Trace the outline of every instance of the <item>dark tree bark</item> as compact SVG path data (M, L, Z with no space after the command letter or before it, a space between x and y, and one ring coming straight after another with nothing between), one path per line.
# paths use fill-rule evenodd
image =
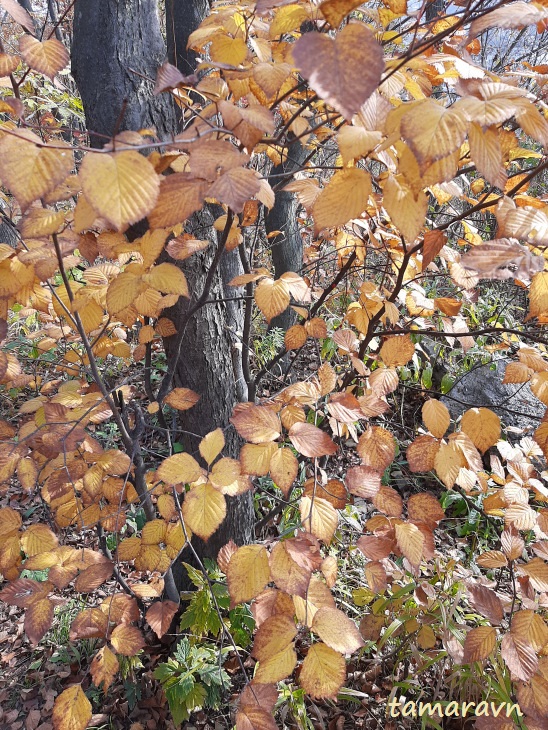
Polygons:
M196 63L196 54L192 51L187 49L188 40L192 32L197 29L204 18L208 15L210 7L208 0L165 0L166 18L166 30L167 46L169 62L178 67L184 75L194 71Z
M170 137L175 132L175 109L168 95L153 96L152 91L158 67L164 62L166 50L160 27L156 0L75 0L72 57L72 72L82 98L92 146L101 147L118 131L155 127L161 140Z
M302 266L303 254L303 248L302 239L296 217L298 205L296 198L293 193L280 190L276 195L275 204L266 217L265 224L267 233L278 231L282 232L270 240L272 259L276 278L289 271L299 272ZM290 175L301 167L305 160L308 152L297 140L289 148L288 158L271 169L269 181L274 188L283 181L283 174ZM270 327L279 327L286 330L296 322L296 316L293 310L289 308L270 322Z
M444 14L446 5L446 0L430 0L426 7L426 19L429 23L434 20L438 17Z
M177 117L169 95L153 96L152 89L158 66L165 60L165 48L161 33L155 0L76 0L72 57L73 71L83 100L88 129L93 132L93 145L100 146L118 131L154 126L162 139L177 133ZM238 452L237 435L230 426L229 420L234 404L246 396L233 366L235 334L241 320L241 304L219 302L201 307L188 323L180 356L174 349L174 337L165 341L167 359L176 365L173 385L191 388L202 396L196 406L180 414L181 439L188 452L196 454L201 437L218 427L225 429L226 453L235 457ZM250 540L254 522L252 496L248 493L228 501L227 517L215 535L206 543L196 539L193 543L200 557L216 557L219 548L231 539L240 544ZM213 243L207 250L192 257L182 265L195 301L200 296L217 244L212 210L207 208L187 222L186 227L197 237L210 239ZM187 38L201 20L208 7L186 1L166 0L171 12L167 27L174 27ZM226 282L240 271L236 252L224 253L212 283L208 299L222 299L227 295ZM171 318L177 328L189 305L188 300L181 299L176 306L163 314ZM186 63L186 40L179 37L171 41L171 50L177 49L177 58ZM179 589L187 588L184 572L174 565L174 573ZM186 550L181 559L193 562Z

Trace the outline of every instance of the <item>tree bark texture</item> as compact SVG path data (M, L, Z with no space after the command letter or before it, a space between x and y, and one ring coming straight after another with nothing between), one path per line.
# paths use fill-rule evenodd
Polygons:
M72 71L82 99L92 146L101 147L118 131L155 127L160 140L167 138L175 132L175 109L170 97L166 93L155 97L152 93L158 67L165 61L166 49L161 32L156 0L76 0L74 10L74 31L72 51Z
M197 29L204 18L208 15L210 8L209 0L165 0L166 18L166 36L169 62L177 67L183 74L187 75L195 70L196 62L196 53L187 49L188 40L192 32Z
M276 193L275 204L266 217L265 224L267 234L277 231L281 232L270 240L272 259L276 278L289 271L299 272L302 266L303 254L302 238L296 218L298 204L294 194L282 190ZM297 140L289 149L288 159L271 168L269 183L274 187L283 180L282 174L290 175L302 166L308 152ZM290 308L273 319L269 327L279 327L286 330L296 322L296 314Z
M72 56L73 72L83 101L88 128L93 132L92 143L101 147L117 130L139 130L153 125L161 137L168 137L176 132L177 121L169 95L153 96L153 84L158 66L165 60L165 46L161 35L156 2L152 0L76 0ZM219 426L226 429L227 455L238 455L237 435L228 422L238 395L233 366L233 333L237 328L242 305L220 302L203 306L188 323L181 356L177 362L174 386L188 387L202 396L196 406L180 414L179 421L185 447L190 452L196 452L201 437ZM250 540L254 521L252 497L250 493L228 500L227 518L207 544L195 539L195 547L201 557L215 557L220 547L231 539L241 544ZM200 295L217 242L211 211L206 209L187 224L194 236L213 241L209 249L192 257L182 267L189 281L189 288L195 298ZM223 270L225 282L240 271L235 269L237 251L223 255L208 298L224 298ZM172 318L176 328L189 303L182 298L175 307L164 313ZM185 14L192 3L174 1L174 9ZM165 341L167 359L176 357L169 339ZM186 587L184 578L174 566L180 589ZM185 17L177 27L187 27ZM137 71L151 80L144 79L131 71ZM191 556L184 554L182 559L189 561ZM202 19L194 14L196 24Z
M179 414L180 440L189 454L198 455L198 445L203 436L219 427L223 429L226 443L224 454L237 458L240 445L239 438L229 421L235 404L241 399L241 388L232 358L234 342L232 331L239 323L234 317L241 319L241 313L227 302L219 301L206 304L191 318L187 326L173 381L174 387L187 387L199 394L200 399L195 406ZM253 521L251 497L247 494L229 501L230 507L226 520L199 553L208 557L215 557L218 549L230 539L242 545L250 540ZM185 261L182 267L189 284L189 289L197 298L203 290L215 249L215 244ZM237 251L223 253L220 266L215 276L208 296L208 300L223 299L227 293L223 279L242 273L235 259ZM187 226L197 238L217 239L212 225L213 215L210 209L206 208L193 217ZM193 301L181 298L175 306L165 311L163 315L173 320L176 327ZM178 355L174 350L176 336L164 340L167 360L171 361Z

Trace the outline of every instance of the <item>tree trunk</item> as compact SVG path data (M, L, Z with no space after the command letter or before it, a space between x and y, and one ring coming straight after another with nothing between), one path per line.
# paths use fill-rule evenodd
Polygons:
M161 35L156 2L152 0L76 0L72 62L74 75L80 91L93 144L100 146L119 131L154 126L162 139L177 132L177 119L169 95L153 96L152 89L158 66L165 60L165 46ZM177 362L174 385L191 388L202 396L197 405L179 415L182 442L188 452L196 452L201 437L218 427L226 428L227 455L238 456L237 435L228 423L234 404L245 395L238 377L234 375L233 360L235 337L231 333L241 328L241 307L239 303L220 302L203 306L188 323L181 356ZM228 500L227 517L217 532L207 543L195 538L194 544L200 557L216 557L219 548L231 539L241 544L250 540L254 522L252 497L250 493ZM188 279L190 291L197 298L201 293L217 241L211 209L206 209L186 224L195 237L212 240L210 248L184 262L182 267ZM176 28L180 35L171 39L171 49L181 63L186 62L186 40L208 10L208 4L168 0L168 27ZM223 255L222 263L214 278L209 298L225 298L225 282L240 272L236 251ZM164 313L177 325L189 303L181 298L176 306ZM186 588L185 575L174 565L174 573L180 590ZM167 359L175 357L172 338L165 341ZM181 558L191 563L191 556L185 552Z
M175 109L170 97L165 94L155 97L152 92L158 67L165 61L165 46L160 27L156 0L75 0L72 56L72 71L82 99L92 146L101 147L114 135L121 131L155 127L160 139L166 139L175 132Z
M265 224L267 234L277 231L281 232L270 239L271 253L276 278L289 271L300 272L303 259L303 248L302 239L296 216L298 204L294 193L282 191L276 193L275 204L266 217ZM304 162L308 152L297 140L291 145L288 159L271 169L269 181L273 187L283 181L283 174L289 175L299 169ZM286 331L296 322L296 315L292 308L288 308L270 322L269 329L276 326ZM282 370L289 364L289 352L281 360Z
M192 51L187 50L188 39L193 31L197 29L204 18L208 15L210 8L209 0L165 0L166 18L166 30L167 46L169 62L179 68L183 74L187 75L195 70L196 62L196 54Z

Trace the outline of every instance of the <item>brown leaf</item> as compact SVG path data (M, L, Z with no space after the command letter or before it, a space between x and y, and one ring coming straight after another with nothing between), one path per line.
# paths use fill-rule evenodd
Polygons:
M292 53L295 64L317 94L338 111L349 121L357 112L379 85L384 66L383 52L371 30L361 23L353 23L348 25L333 39L326 35L315 32L306 33L299 38L292 48Z
M146 612L146 620L158 638L162 638L168 630L175 615L178 609L178 604L169 600L154 602Z
M299 422L294 424L289 431L289 437L293 445L297 451L307 457L314 458L335 453L338 447L328 435L312 424Z

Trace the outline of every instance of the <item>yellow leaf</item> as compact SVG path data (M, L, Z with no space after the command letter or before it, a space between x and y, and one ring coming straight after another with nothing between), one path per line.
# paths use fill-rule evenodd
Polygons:
M286 350L298 350L305 344L308 336L305 328L301 325L292 325L286 332L284 338Z
M52 716L53 724L55 730L85 730L92 716L92 708L91 704L84 693L80 684L75 684L66 689L55 699Z
M21 537L21 546L28 557L53 550L57 547L58 541L57 537L46 525L40 524L33 524L27 528Z
M53 604L47 597L33 602L26 610L24 624L25 631L31 643L37 645L52 625L53 617Z
M270 580L270 572L268 554L264 546L255 544L241 547L232 555L226 571L228 585L232 607L242 602L249 601L259 595Z
M229 206L234 212L238 213L242 212L245 202L259 193L261 186L261 181L256 171L248 168L237 167L229 170L219 177L207 192L207 196L215 198L220 202Z
M190 454L184 453L179 453L167 458L162 462L157 471L158 478L168 484L192 483L199 479L202 474L202 470L197 461Z
M378 426L369 427L360 437L356 449L364 465L369 466L382 473L392 462L395 456L396 450L396 444L394 438L391 433L382 427Z
M544 320L548 315L548 272L541 272L534 275L529 291L530 306L527 320L534 318ZM1 166L0 173L1 175ZM0 151L1 154L1 146Z
M240 451L240 460L242 468L242 472L254 476L264 476L268 474L270 466L270 459L277 449L277 444L270 442L262 444L245 444Z
M297 661L297 654L291 644L260 661L254 676L255 681L259 683L275 683L290 676L295 668Z
M105 693L107 691L119 669L119 663L116 655L112 652L108 646L103 646L96 654L91 662L90 671L95 686L102 688Z
M381 132L367 130L360 126L344 126L337 136L337 141L343 160L345 164L353 160L359 159L366 156L381 142L382 138Z
M126 624L120 624L114 628L110 637L110 641L115 650L124 656L134 656L142 649L145 644L144 638L140 630L136 627Z
M44 41L40 41L30 35L26 34L19 38L19 47L22 57L30 68L43 74L53 80L56 74L62 70L68 65L70 58L67 48L59 41L55 39L51 39Z
M469 128L468 137L469 137L470 155L479 173L493 186L504 190L507 179L499 137L497 128L494 125L484 130L478 123L472 123Z
M350 219L359 217L365 211L372 188L370 174L359 168L350 168L335 173L327 185L318 196L313 207L313 214L315 222L315 229L317 233L325 228L345 225Z
M73 156L71 148L63 142L56 141L56 149L45 148L40 138L28 130L18 129L6 134L0 141L0 176L5 186L11 190L23 211L27 209L31 203L47 194L66 178L73 167Z
M297 633L294 619L286 614L281 613L271 616L262 622L255 636L252 652L252 656L261 662L265 661L278 652L290 646Z
M210 55L212 60L218 62L236 66L240 65L245 59L248 53L248 49L244 39L240 37L235 38L231 38L228 34L219 32L214 35L210 48Z
M292 53L295 64L317 94L350 121L379 85L384 67L384 54L372 31L362 23L353 23L345 26L334 40L325 34L310 32L303 34L292 47Z
M353 621L337 608L323 607L316 612L312 624L312 629L322 640L326 645L343 654L351 654L365 644L356 627Z
M481 453L485 453L487 449L496 444L500 438L501 432L501 426L499 417L492 411L486 408L471 408L465 412L461 420L461 430L469 436L473 443Z
M457 448L455 444L441 444L436 453L434 460L434 466L437 474L444 484L447 489L451 489L455 483L460 469L466 466L466 462L461 450Z
M317 497L313 499L303 495L300 502L300 508L301 520L304 528L309 532L327 544L329 544L335 532L338 522L338 516L337 512L331 503L324 499Z
M447 156L459 148L465 138L468 124L465 116L461 112L446 108L432 99L428 99L415 104L401 119L401 133L415 156L422 171L431 163Z
M281 279L274 281L265 277L256 288L254 295L257 305L269 323L275 317L285 311L289 305L290 301L290 296L287 284Z
M270 471L272 479L276 485L282 490L286 497L298 474L298 462L292 451L288 448L282 447L273 454L270 461Z
M415 524L401 522L396 524L395 529L396 538L398 546L403 554L412 566L418 567L422 561L425 538L423 534Z
M434 399L429 399L423 405L422 412L423 421L432 435L437 438L442 438L450 425L450 415L446 406L438 400Z
M201 455L209 466L217 457L221 452L225 445L225 438L222 429L218 428L204 436L199 445L199 450Z
M144 275L142 279L151 286L165 294L176 294L187 297L189 296L187 281L184 274L176 265L168 263L162 263L153 267L150 272Z
M414 192L406 183L403 176L390 175L384 185L384 193L383 204L393 223L408 243L412 243L418 236L424 224L428 205L428 198L423 191Z
M341 654L322 643L317 643L310 647L303 663L299 677L299 682L306 692L313 698L321 699L328 698L335 699L346 677L346 666L345 661Z
M120 230L140 220L152 211L157 201L160 187L160 179L150 162L136 151L124 151L119 153L107 154L88 153L82 162L79 175L86 198L98 215L106 219L115 229Z
M183 515L186 522L195 534L207 541L217 529L224 519L226 514L226 501L224 496L209 483L204 483L196 486L186 493L182 508Z

